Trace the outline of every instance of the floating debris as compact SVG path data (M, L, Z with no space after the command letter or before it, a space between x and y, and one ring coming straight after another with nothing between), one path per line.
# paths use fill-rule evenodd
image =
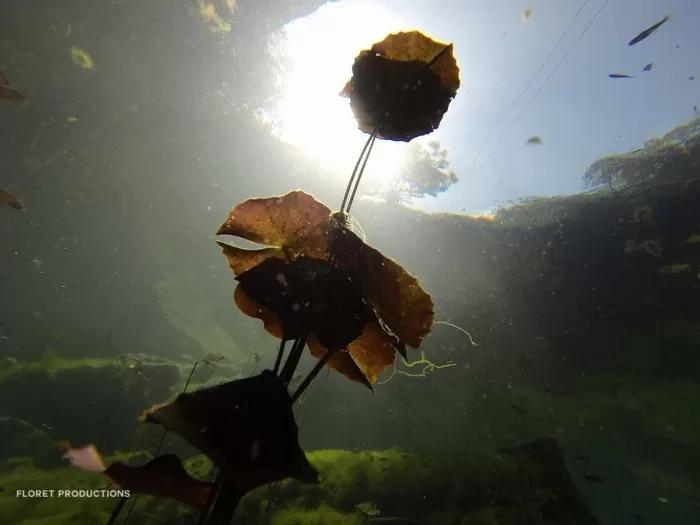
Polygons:
M652 34L658 30L665 22L669 20L670 15L666 15L661 21L644 30L631 40L629 41L628 45L631 46L636 44L647 38Z
M4 190L0 190L0 204L3 204L20 211L24 211L25 209L24 205L18 199L8 192Z
M531 18L533 14L533 8L531 7L527 7L523 10L522 17L524 22L528 22Z
M542 137L538 136L533 136L529 138L528 138L526 142L527 144L532 145L542 145L543 141Z
M231 23L217 13L216 6L212 3L206 2L203 0L199 0L200 15L202 19L206 24L210 31L217 33L228 33L231 29ZM237 7L237 2L232 2L230 3L227 2L227 6L232 13L234 13Z
M94 69L95 63L92 57L84 50L76 47L72 47L70 51L73 62L84 69L90 70Z
M512 404L510 405L513 410L522 415L525 415L526 413L524 409L523 409L519 406L515 404Z
M18 91L10 86L9 82L4 74L0 70L0 100L4 100L10 102L18 104L25 104L28 102L27 98Z

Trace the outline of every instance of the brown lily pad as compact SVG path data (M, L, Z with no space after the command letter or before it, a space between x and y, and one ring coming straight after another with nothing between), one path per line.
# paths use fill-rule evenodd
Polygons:
M412 31L389 35L382 41L373 45L371 49L361 51L353 64L353 77L347 82L340 95L350 99L350 104L360 130L371 134L379 124L378 137L389 140L408 141L437 129L460 85L459 72L452 45L436 41L420 32Z
M352 233L337 215L331 216L330 209L304 192L295 191L282 196L263 199L252 199L236 206L218 233L235 236L264 245L265 248L250 250L231 246L220 242L229 264L237 278L247 278L246 274L272 258L291 262L306 258L315 259L319 263L328 260L332 246L334 264L349 274L368 306L367 317L360 335L345 348L337 348L327 364L348 378L365 384L374 383L385 368L394 362L396 349L402 349L402 342L416 349L432 328L434 307L431 297L420 286L417 280L395 262L387 258ZM235 303L244 314L262 320L266 331L279 338L285 337L285 330L279 309L281 298L271 302L271 293L260 294L254 280L247 283L248 292L239 284L234 293ZM320 358L330 349L319 342L319 335L312 332L307 341L313 356ZM285 282L289 279L277 271L267 279L278 278Z
M366 244L352 231L346 229L339 235L334 235L333 250L341 266L349 270L355 277L381 320L400 340L413 348L418 348L431 329L434 321L434 304L430 295L422 289L418 281L396 262L386 257L374 248Z

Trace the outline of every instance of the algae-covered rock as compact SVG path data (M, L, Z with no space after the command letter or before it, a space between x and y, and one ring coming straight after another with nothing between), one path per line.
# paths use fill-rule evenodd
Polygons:
M320 472L321 485L304 485L290 480L252 492L242 503L236 523L288 525L326 523L351 524L393 519L397 523L497 524L501 525L520 524L526 515L533 517L531 523L555 523L559 525L592 525L597 523L587 510L575 485L569 477L555 440L542 440L525 447L501 452L489 451L456 453L440 455L407 454L397 450L355 453L341 450L323 450L310 453L308 458ZM369 506L378 512L368 514L360 510Z
M154 403L166 400L173 395L175 387L181 384L184 371L175 363L164 361L143 364L142 378L115 359L74 359L64 358L52 352L46 352L41 360L32 362L18 362L0 372L0 413L11 421L25 421L24 429L41 429L43 437L33 432L26 446L33 447L32 443L67 440L83 443L97 443L102 450L126 449L135 438L139 424L137 419L140 411ZM141 434L152 442L157 442L157 429L144 429ZM26 454L11 452L5 454L2 450L0 457ZM14 437L20 429L15 422ZM33 449L31 455L40 451Z

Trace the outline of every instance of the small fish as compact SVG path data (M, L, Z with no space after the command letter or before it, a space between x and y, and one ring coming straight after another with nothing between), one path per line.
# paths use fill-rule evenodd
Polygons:
M629 41L628 45L631 46L636 44L647 38L662 26L665 22L669 20L670 16L666 15L661 21L644 30L631 40Z
M24 211L25 209L24 205L18 199L8 192L0 189L0 204L4 204L12 208L20 211ZM2 96L0 93L0 99Z
M580 455L575 457L576 460L581 461L587 462L590 461L590 457L584 455Z
M637 513L632 513L631 515L637 523L639 523L643 521L643 517L641 514Z
M515 404L510 404L511 408L520 414L524 415L526 413L524 409Z
M49 431L53 431L54 429L54 428L44 423L41 423L40 426Z
M527 145L528 144L535 145L539 145L543 144L543 139L539 136L533 136L526 140Z
M696 78L693 76L692 76L688 77L689 82L690 81L692 81Z
M0 71L0 100L4 100L10 102L20 104L25 104L28 102L27 98L18 91L11 87L5 75Z
M647 72L651 70L653 68L654 64L655 63L648 63L642 70L643 72Z
M604 480L600 477L601 476L584 474L584 478L588 481L598 483L602 482Z
M542 389L548 394L563 397L570 398L575 397L569 391L562 389L564 388L551 387L547 386Z
M608 75L610 79L611 78L616 78L614 79L621 78L633 78L635 77L630 75L619 73L613 73Z

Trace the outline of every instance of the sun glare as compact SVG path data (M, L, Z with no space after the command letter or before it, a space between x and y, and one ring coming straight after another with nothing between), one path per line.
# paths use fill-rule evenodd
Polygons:
M350 174L368 136L358 130L347 98L338 95L351 76L354 59L360 51L385 38L388 34L410 29L397 13L366 0L344 0L326 4L309 16L292 22L286 26L287 52L291 66L284 79L284 93L276 113L277 131L283 141L300 147L330 170L346 175ZM379 184L391 178L401 167L407 144L387 141L377 141L366 169L366 179Z

